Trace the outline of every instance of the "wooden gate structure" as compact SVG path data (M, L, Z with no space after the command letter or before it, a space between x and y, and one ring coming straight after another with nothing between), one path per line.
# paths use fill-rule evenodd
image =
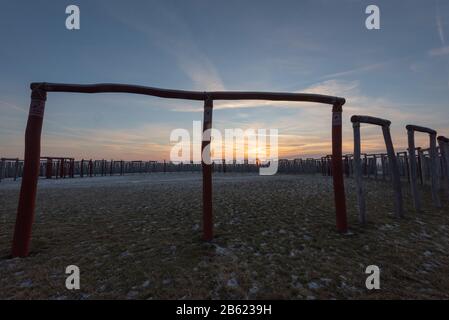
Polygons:
M210 131L212 124L213 100L258 100L311 102L332 105L332 171L336 217L336 227L339 232L347 232L346 202L343 175L342 146L342 107L345 103L345 99L333 96L304 93L256 92L226 91L204 92L165 89L125 84L93 84L89 85L45 83L32 83L30 87L32 91L29 113L25 135L25 151L24 168L12 247L12 257L26 257L29 252L34 215L37 185L39 174L41 143L41 136L44 112L48 92L87 93L126 93L139 94L164 98L204 101L203 137L202 142L203 211L203 239L209 241L213 239L212 192L212 172L210 158Z
M363 189L362 178L361 153L360 124L363 123L381 126L383 134L390 166L390 173L395 195L395 217L403 217L403 202L402 197L401 182L399 173L399 169L393 144L390 131L391 122L389 120L368 116L355 115L351 117L351 122L353 123L354 137L354 168L357 192L357 196L359 209L359 219L362 224L366 224L366 214L365 197ZM376 155L374 155L374 165L378 166L376 162L377 160Z

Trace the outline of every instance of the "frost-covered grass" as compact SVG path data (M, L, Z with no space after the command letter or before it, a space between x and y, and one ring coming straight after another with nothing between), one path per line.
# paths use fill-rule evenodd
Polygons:
M0 299L189 299L244 299L248 298L319 299L449 298L449 215L447 202L442 210L432 209L429 189L424 194L424 213L418 214L412 210L408 188L404 185L406 197L406 219L394 219L390 184L370 180L367 184L368 225L362 228L357 221L353 180L347 180L350 233L344 236L336 232L331 177L296 175L263 176L230 174L214 176L215 240L211 243L201 242L201 176L193 173L161 174L40 181L31 255L25 259L8 259L18 198L19 182L0 182ZM381 291L368 291L365 287L365 267L376 263L381 269ZM75 292L65 289L65 267L73 263L81 269L81 289Z

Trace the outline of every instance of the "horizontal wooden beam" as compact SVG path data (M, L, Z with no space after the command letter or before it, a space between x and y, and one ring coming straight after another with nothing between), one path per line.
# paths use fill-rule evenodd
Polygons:
M341 107L345 102L344 98L332 96L306 93L265 92L224 91L218 91L206 92L164 89L151 87L122 84L87 84L89 85L73 84L45 83L31 83L30 88L33 90L39 90L47 92L62 92L85 93L132 93L159 97L176 99L199 100L204 101L208 99L217 100L260 100L283 101L300 101L322 103Z
M406 128L408 130L416 131L431 134L436 135L437 132L435 130L425 127L414 125L407 125Z
M384 119L379 118L370 116L358 115L353 115L351 118L351 122L356 123L365 123L377 125L382 126L389 126L391 125L391 121Z

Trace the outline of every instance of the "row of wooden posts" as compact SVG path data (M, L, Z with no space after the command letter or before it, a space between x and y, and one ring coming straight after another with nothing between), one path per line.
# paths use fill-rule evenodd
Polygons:
M359 215L359 219L362 224L366 223L366 204L364 186L362 180L363 173L362 169L360 124L364 123L381 127L387 152L387 157L388 161L384 161L384 169L388 162L388 171L394 191L394 197L395 217L404 217L403 196L401 178L401 168L407 167L405 171L409 173L408 178L415 211L422 212L421 195L418 189L418 174L421 183L424 183L423 172L427 172L430 177L430 181L433 204L436 208L441 208L442 204L440 194L443 189L449 198L449 139L442 136L437 137L437 132L433 129L415 125L407 125L406 128L408 140L408 158L406 153L396 154L393 145L390 129L391 122L388 120L367 116L354 115L350 118L353 125L354 141L353 167L356 184ZM415 133L423 133L429 136L429 147L425 150L416 148L415 141ZM377 170L377 160L372 160L373 166ZM428 157L424 156L427 151ZM439 148L436 146L438 141ZM401 162L401 154L403 158Z
M414 206L417 212L422 211L421 195L418 189L418 185L430 185L433 202L434 206L438 208L442 206L440 194L444 192L449 198L449 139L443 136L438 136L436 131L429 128L413 125L407 125L406 129L408 137L408 150L395 153L390 131L391 122L387 120L368 116L354 116L350 119L353 124L354 140L354 153L343 155L344 171L346 177L354 177L356 181L357 197L360 223L366 223L366 205L365 194L362 177L371 177L375 179L391 180L394 192L395 215L401 218L404 214L401 180L406 179L409 184ZM361 153L361 144L360 127L361 123L380 126L384 137L387 153L369 154ZM415 132L427 134L429 138L429 144L428 148L416 147L415 142ZM323 175L332 175L332 155L321 157Z
M42 157L40 167L40 176L48 179L101 176L159 172L201 172L201 163L180 163L151 161L97 160L77 160L67 157ZM278 165L278 173L287 174L311 174L320 173L326 176L332 176L332 156L328 155L319 159L310 158L304 159L280 159ZM387 153L361 153L361 173L363 177L385 180L389 180L391 176L390 167ZM419 185L431 184L431 169L432 165L430 148L416 147L416 169L417 181ZM223 160L221 161L213 161L212 166L214 172L252 172L257 173L261 164L260 162L240 162L234 161L230 163ZM0 179L11 178L15 181L23 174L23 161L18 158L0 158ZM410 182L410 165L408 152L397 152L396 156L398 164L400 177ZM344 173L347 178L355 176L354 165L354 154L343 154ZM437 174L443 185L445 177L445 161L439 145L436 149L437 157Z
M181 163L150 161L144 161L104 160L106 159L98 160L77 160L67 157L42 157L39 172L39 176L49 179L56 178L92 177L96 176L119 175L141 173L166 172L201 172L202 168L201 163ZM279 160L278 169L278 173L318 173L321 169L321 160L309 158L310 159L296 159L292 160L284 159ZM225 173L230 172L258 173L260 167L269 163L262 164L259 160L251 162L246 160L242 162L233 161L228 163L225 160L212 162L212 171ZM0 158L0 180L13 177L14 181L22 175L23 171L23 161L16 158Z

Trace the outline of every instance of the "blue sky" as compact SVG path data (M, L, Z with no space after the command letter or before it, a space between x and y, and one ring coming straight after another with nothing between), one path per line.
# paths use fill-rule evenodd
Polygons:
M338 95L348 99L344 111L344 149L350 153L352 148L352 130L349 119L352 114L366 114L392 120L393 139L398 150L406 147L405 125L409 123L432 127L445 136L449 134L449 1L424 0L396 1L281 1L217 1L213 0L171 1L8 1L2 0L0 14L0 156L23 156L23 138L29 103L29 83L37 81L79 83L118 82L167 88L201 90L254 90L308 92ZM201 103L121 94L88 95L52 93L48 98L44 122L42 155L127 159L167 159L170 148L169 136L172 129L181 128L192 129L192 120L202 120ZM330 110L328 106L302 103L247 102L217 103L214 113L214 126L218 128L278 128L280 136L279 144L282 157L308 157L330 153ZM366 127L362 130L364 151L384 151L379 129ZM71 4L77 4L81 11L81 30L70 31L65 28L65 7ZM381 12L381 30L365 29L365 8L370 4L378 5ZM420 145L428 142L420 137Z

